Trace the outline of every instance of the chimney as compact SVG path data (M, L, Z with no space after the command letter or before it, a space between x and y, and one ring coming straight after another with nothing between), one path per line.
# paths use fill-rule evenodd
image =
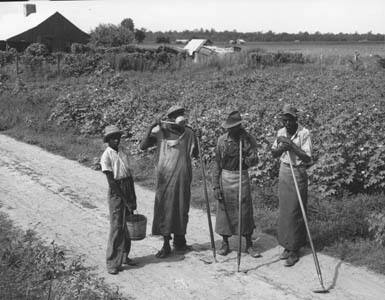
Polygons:
M36 13L36 5L34 4L24 4L24 14L26 18L29 14Z

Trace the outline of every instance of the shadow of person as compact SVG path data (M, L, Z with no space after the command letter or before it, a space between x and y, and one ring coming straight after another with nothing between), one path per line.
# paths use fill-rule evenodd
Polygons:
M189 245L185 251L176 251L173 249L169 257L163 258L158 258L153 254L142 256L132 258L132 263L128 265L124 265L121 269L124 270L128 270L141 268L148 264L167 263L171 263L184 260L187 256L190 258L196 259L206 264L210 264L214 262L225 263L236 258L232 257L218 256L217 252L221 246L222 240L219 235L215 240L216 257L218 260L214 260L214 252L210 240L209 235L206 243L193 243ZM261 233L256 233L253 237L253 246L261 252L267 251L277 246L277 242L275 238L269 235ZM231 250L237 252L238 236L232 236L229 240ZM269 262L264 262L264 264L258 265L250 269L250 270L261 267L269 264ZM242 236L242 254L244 252L245 246L245 240Z
M339 273L339 270L343 262L341 259L336 266L335 268L332 282L330 286L325 289L328 291L329 291L335 288L337 281Z
M119 269L123 270L127 270L138 269L143 267L148 264L167 263L182 261L185 259L185 255L172 251L170 255L168 257L164 258L158 258L153 254L139 257L135 257L131 259L131 263L126 265L124 265Z

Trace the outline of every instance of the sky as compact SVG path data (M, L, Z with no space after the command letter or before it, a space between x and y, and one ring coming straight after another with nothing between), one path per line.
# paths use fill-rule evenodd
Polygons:
M50 1L42 0L27 2L36 4L38 12L58 11L80 28L88 32L99 24L118 24L125 18L132 18L136 28L145 28L152 31L208 29L214 29L218 31L228 30L242 32L269 31L295 33L302 31L313 33L317 31L324 33L328 32L363 33L371 31L375 33L385 33L385 0L243 0L196 0L192 1L182 0L105 0L83 1ZM24 2L0 2L0 34L3 26L12 26L12 22L22 15Z

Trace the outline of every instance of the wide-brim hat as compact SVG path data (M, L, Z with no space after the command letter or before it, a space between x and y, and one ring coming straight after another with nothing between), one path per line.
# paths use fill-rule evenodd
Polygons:
M168 110L166 114L168 115L166 116L169 116L174 113L179 112L184 112L185 110L185 108L183 106L179 105L175 105L171 106Z
M234 127L239 125L242 124L242 119L240 114L239 111L232 111L228 116L228 117L224 123L223 121L222 127L226 129Z
M113 135L114 134L118 134L122 135L124 133L115 125L108 125L110 126L106 126L104 130L103 141L106 142L107 142L109 136Z
M297 108L296 108L293 106L289 104L285 104L282 109L281 114L282 115L290 115L294 117L295 118L299 117L298 116L298 112Z

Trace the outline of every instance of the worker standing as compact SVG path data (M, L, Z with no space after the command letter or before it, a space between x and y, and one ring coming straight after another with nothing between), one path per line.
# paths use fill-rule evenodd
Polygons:
M164 258L169 256L171 252L170 241L173 233L173 246L176 251L183 251L187 250L186 233L191 194L192 168L191 158L199 155L194 133L191 128L185 125L185 110L182 106L174 105L167 112L167 119L164 123L157 119L148 129L140 145L140 149L144 150L150 147L157 146L156 160L156 170L157 182L154 209L154 214L152 230L152 235L159 235L163 236L163 246L155 255L159 258Z
M306 169L311 163L312 144L309 130L303 127L298 124L298 110L292 106L287 104L283 107L281 115L282 121L284 127L278 130L277 137L272 148L272 153L273 157L280 158L280 165L278 189L279 205L278 234L278 242L285 249L279 258L285 260L285 266L289 267L294 265L299 259L299 249L306 244L306 229L294 183L293 177L290 166L290 158L292 163L299 190L305 209L306 211L307 200L308 179Z
M121 265L131 262L128 256L131 246L131 241L128 234L126 224L126 217L131 214L136 208L136 197L134 183L129 165L129 155L119 146L122 133L116 125L110 125L105 128L104 137L104 141L108 146L101 157L100 161L102 172L106 175L109 187L108 192L108 202L110 217L110 229L107 247L106 260L108 273L115 274L119 272Z
M248 168L254 166L258 163L257 143L254 137L245 131L242 125L241 115L238 111L234 111L229 114L227 119L222 126L228 131L224 135L220 136L217 143L215 154L215 166L213 176L214 197L218 200L215 231L222 236L223 241L221 247L218 252L219 255L227 255L230 251L228 238L233 235L237 235L238 221L238 209L239 171L239 164L240 139L242 142L242 157L243 157L241 178L242 182L242 210L241 233L246 239L246 245L245 252L254 257L259 257L260 255L253 247L252 236L255 226Z

